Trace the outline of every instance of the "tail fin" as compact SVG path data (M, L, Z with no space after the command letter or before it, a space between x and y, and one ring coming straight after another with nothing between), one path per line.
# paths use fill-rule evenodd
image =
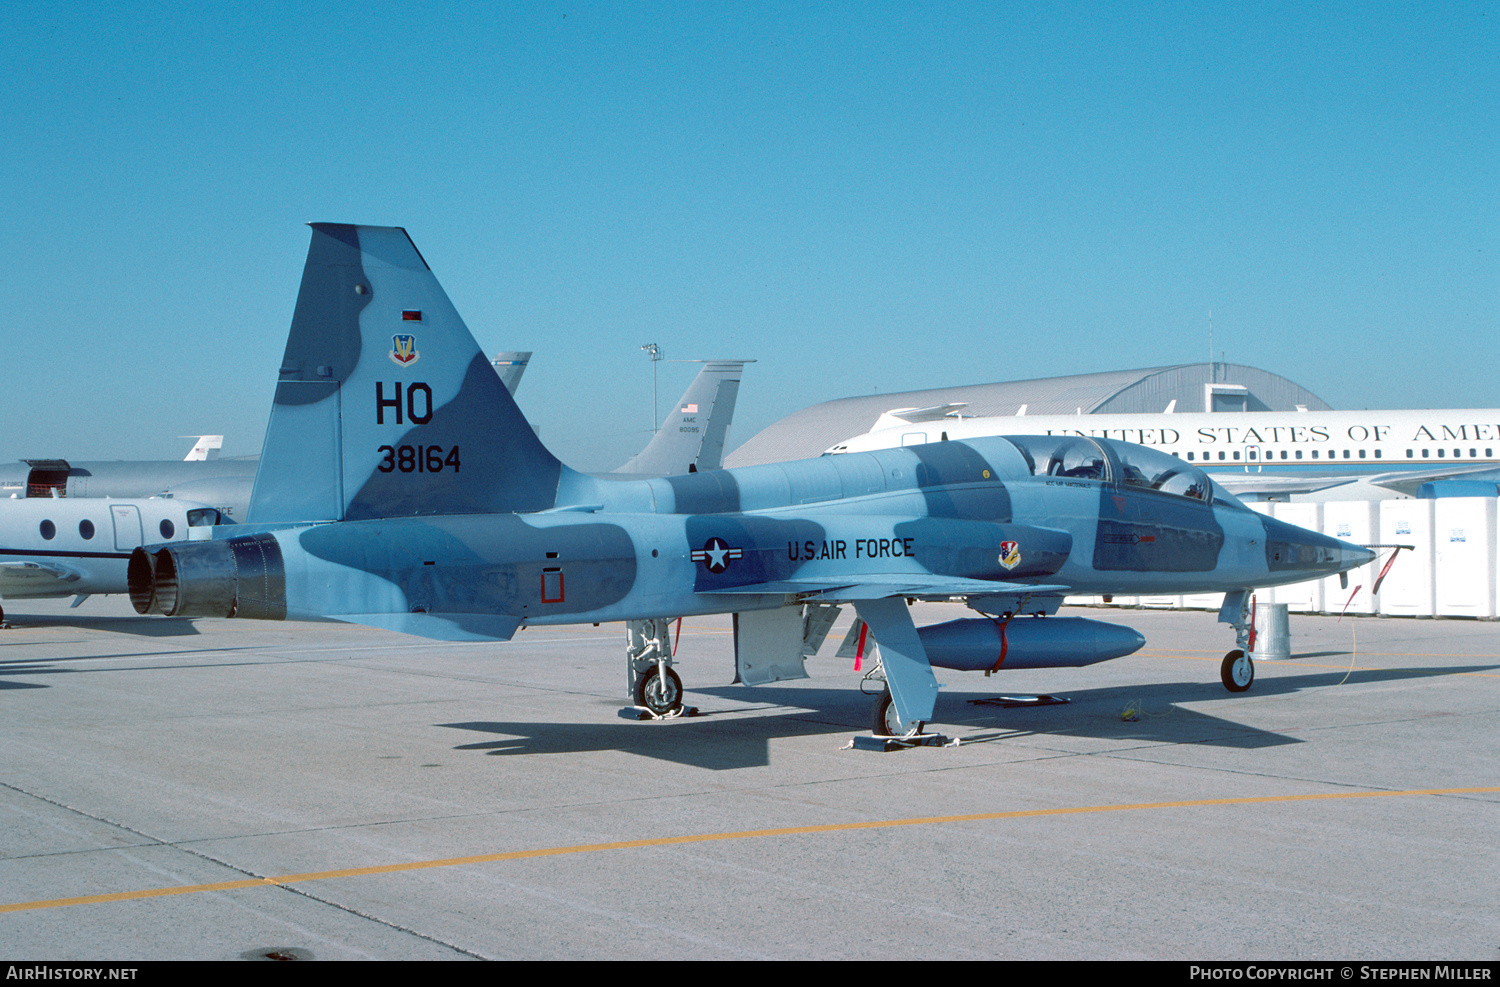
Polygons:
M251 523L345 520L439 514L527 512L554 507L562 465L542 446L404 229L315 223L247 518Z
M492 363L496 371L509 392L514 395L516 390L532 356L532 351L514 351L498 353Z
M665 476L721 468L727 432L733 417L743 365L754 360L707 361L648 445L635 457L614 471L614 473Z
M184 461L204 461L216 459L219 451L222 447L223 435L202 435L196 437L196 442L188 454L184 457Z

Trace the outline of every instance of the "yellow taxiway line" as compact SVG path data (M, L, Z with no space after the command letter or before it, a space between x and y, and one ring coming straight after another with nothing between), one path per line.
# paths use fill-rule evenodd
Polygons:
M1500 786L1486 787L1353 792L1247 797L1025 810L870 821L692 835L555 847L287 875L35 901L0 905L0 913L16 912L206 892L282 886L329 879L385 874L554 856L734 840L998 820L1161 809L1432 795L1490 794L1500 792Z

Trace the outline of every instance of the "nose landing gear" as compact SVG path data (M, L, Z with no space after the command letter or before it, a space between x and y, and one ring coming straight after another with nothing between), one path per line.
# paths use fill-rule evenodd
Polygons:
M1228 653L1221 664L1221 679L1224 686L1228 691L1236 693L1247 691L1254 682L1254 662L1244 650L1236 649Z

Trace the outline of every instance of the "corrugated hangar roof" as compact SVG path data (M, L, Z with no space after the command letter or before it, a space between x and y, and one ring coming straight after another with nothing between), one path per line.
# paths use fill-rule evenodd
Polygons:
M1216 384L1244 394L1243 411L1293 411L1300 405L1310 410L1333 410L1316 395L1284 377L1250 366L1220 363L1199 363L1172 366L982 384L842 398L813 405L780 419L748 440L725 459L725 465L733 467L814 457L843 439L869 431L881 414L896 408L923 408L946 404L964 404L963 417L1015 415L1024 404L1027 415L1163 412L1174 399L1177 412L1208 411L1205 384Z

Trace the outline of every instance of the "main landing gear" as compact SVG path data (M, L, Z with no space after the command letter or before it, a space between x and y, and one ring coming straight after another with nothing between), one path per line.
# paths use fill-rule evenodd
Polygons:
M659 664L653 666L646 674L637 676L633 696L635 705L645 709L658 718L663 718L680 711L682 707L683 688L679 675L669 667Z
M661 719L684 715L696 715L697 709L683 706L684 689L680 678L672 668L671 621L664 619L627 621L627 693L642 719Z
M855 735L845 749L891 752L925 746L937 747L950 746L949 738L941 734L924 732L926 721L918 721L909 726L902 723L888 686L877 695L873 708L870 726L872 735Z
M898 738L914 736L921 734L925 723L918 720L915 725L909 728L903 725L899 717L890 691L887 687L881 692L872 708L871 730L878 737L893 737Z

